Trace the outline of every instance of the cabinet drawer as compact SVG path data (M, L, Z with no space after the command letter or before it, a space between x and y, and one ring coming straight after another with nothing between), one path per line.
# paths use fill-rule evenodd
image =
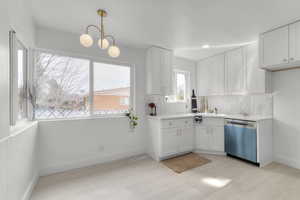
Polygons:
M165 129L168 128L183 128L192 127L193 125L193 119L191 118L185 118L183 119L174 119L166 120L162 120L161 124L161 128Z
M162 120L161 124L161 128L165 129L168 128L173 128L180 127L180 120L175 120L171 119L173 120Z
M208 126L206 125L213 126L224 126L224 118L208 117L204 117L202 123L203 125Z
M193 119L191 118L187 118L185 119L181 119L181 123L183 128L188 128L193 126Z

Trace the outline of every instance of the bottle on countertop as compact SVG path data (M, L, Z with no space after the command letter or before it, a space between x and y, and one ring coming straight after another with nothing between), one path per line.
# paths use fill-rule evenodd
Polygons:
M192 90L191 103L191 112L193 113L197 113L197 97L196 97L194 89Z

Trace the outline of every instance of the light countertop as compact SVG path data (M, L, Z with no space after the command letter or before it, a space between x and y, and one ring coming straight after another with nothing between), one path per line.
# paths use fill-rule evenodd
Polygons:
M169 119L188 118L193 117L198 115L200 116L210 118L208 117L217 118L221 118L236 119L241 120L256 121L272 119L272 116L251 115L248 116L236 114L223 114L205 113L185 113L181 114L164 115L152 116L148 116L149 119L155 119L160 120Z

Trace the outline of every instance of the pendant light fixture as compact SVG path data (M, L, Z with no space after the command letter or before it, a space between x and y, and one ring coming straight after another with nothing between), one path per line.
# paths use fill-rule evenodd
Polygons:
M120 55L120 51L119 47L116 46L115 38L111 35L106 35L104 31L104 29L103 18L107 16L107 12L105 10L101 9L100 8L97 12L101 19L100 26L92 25L88 25L86 28L86 29L85 33L80 36L80 41L81 45L87 48L92 46L94 42L92 37L89 34L89 32L91 28L95 28L99 33L100 36L99 37L98 44L99 48L104 50L108 48L108 55L114 58L118 57ZM110 40L112 43L112 45L110 45Z

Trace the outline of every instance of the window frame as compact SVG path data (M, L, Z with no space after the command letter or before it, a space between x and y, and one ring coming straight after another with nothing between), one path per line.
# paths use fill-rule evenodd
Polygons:
M15 31L10 29L9 34L9 60L10 64L9 75L9 95L10 101L9 105L10 113L10 126L14 126L23 121L29 120L28 119L28 115L29 111L28 104L28 82L29 60L29 51L22 41L19 40ZM18 49L22 49L24 53L23 56L23 86L25 94L23 95L25 96L23 100L24 109L24 117L20 119L18 119L19 110L18 81L18 76L19 78L18 69Z
M191 76L190 71L183 70L177 69L173 69L172 74L172 84L174 93L171 97L171 101L169 96L167 103L188 103L190 94L192 93L190 92L191 86ZM176 96L177 96L177 75L178 73L183 74L185 75L186 81L186 86L185 91L186 89L186 95L184 100L178 100Z
M123 117L127 116L123 113L109 114L95 114L94 112L93 105L94 93L94 63L101 63L113 65L116 65L124 67L129 67L130 69L130 91L129 104L129 108L135 110L136 108L136 100L135 93L136 89L135 82L135 65L133 64L129 64L128 62L118 61L101 57L98 57L82 55L75 53L61 51L57 50L53 50L38 48L34 48L33 50L32 48L33 59L34 59L37 52L47 53L51 54L55 54L61 56L69 57L73 58L82 59L88 60L90 64L89 67L89 111L87 116L70 117L64 118L59 118L41 119L37 119L35 120L42 121L50 121L80 119L85 119L106 118L110 118ZM35 76L35 63L33 63L32 67L33 79Z

